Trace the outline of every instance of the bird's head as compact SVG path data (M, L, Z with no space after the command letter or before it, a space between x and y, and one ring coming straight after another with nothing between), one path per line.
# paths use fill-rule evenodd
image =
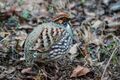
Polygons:
M58 13L57 16L55 16L52 20L57 23L63 25L63 28L69 33L72 38L73 38L73 33L72 28L70 22L71 19L69 14L64 12L60 12L62 13Z

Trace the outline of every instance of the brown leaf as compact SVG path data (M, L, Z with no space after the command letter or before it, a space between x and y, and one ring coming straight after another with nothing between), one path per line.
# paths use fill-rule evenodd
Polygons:
M70 77L79 77L85 75L89 72L91 71L88 69L88 68L80 66L79 64L73 71Z
M33 71L32 68L28 67L30 68L26 68L21 71L22 74L29 74L34 76L37 75L36 71Z
M24 73L22 74L26 73L30 73L31 72L31 68L26 68L22 70L21 73Z

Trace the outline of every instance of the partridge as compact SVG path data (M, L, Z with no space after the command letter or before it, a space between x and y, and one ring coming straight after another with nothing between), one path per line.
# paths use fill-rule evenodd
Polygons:
M72 29L70 25L65 18L67 17L66 15L62 14L61 13L58 17L53 19L55 21L53 22L44 23L40 25L39 25L35 28L34 29L28 36L26 39L24 47L24 54L26 62L26 64L30 65L35 61L33 60L39 56L48 60L54 60L59 58L66 54L68 50L69 50L73 43L73 34ZM59 23L59 19L61 20ZM63 20L65 21L62 21Z

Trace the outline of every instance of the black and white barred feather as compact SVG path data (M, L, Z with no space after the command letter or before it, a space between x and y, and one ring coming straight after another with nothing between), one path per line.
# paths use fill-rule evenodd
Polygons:
M24 50L26 63L30 65L31 64L32 64L35 58L39 56L42 56L43 54L44 57L49 59L50 60L56 59L62 56L62 55L66 55L64 54L69 50L71 45L72 45L73 41L72 42L72 37L69 32L70 31L67 31L65 26L64 25L60 25L53 22L49 22L51 23L44 23L35 28L28 36L25 42ZM36 54L37 51L37 56Z

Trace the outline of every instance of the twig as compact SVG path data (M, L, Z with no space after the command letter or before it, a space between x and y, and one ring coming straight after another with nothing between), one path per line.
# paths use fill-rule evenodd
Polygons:
M11 36L9 35L7 36L3 39L0 41L0 43L1 43L5 40Z
M45 70L41 69L42 72L44 76L50 78L52 80L52 79L51 75L46 72Z
M109 65L112 58L115 53L115 52L119 46L117 46L112 53L105 67L105 68L101 77L101 80L103 80L105 72L106 72L107 68Z

